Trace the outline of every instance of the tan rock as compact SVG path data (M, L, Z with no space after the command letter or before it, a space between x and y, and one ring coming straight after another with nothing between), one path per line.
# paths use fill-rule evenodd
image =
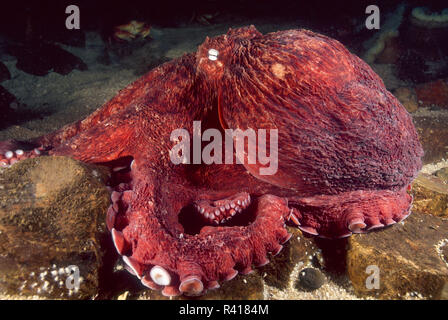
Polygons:
M394 94L396 97L406 109L407 111L411 113L417 111L418 107L418 102L417 97L413 88L407 87L401 87L394 90Z
M102 251L99 243L101 235L106 232L104 216L110 201L108 192L104 184L107 173L100 168L88 166L69 158L61 157L39 157L18 162L11 167L0 171L0 293L24 296L36 296L50 298L91 298L97 295L99 275L98 271L102 262ZM77 290L75 280L77 269L79 273L79 286Z
M396 63L396 62L400 56L401 49L399 44L398 37L396 36L389 36L384 42L384 48L377 56L375 60L375 63L387 64L392 64Z
M448 185L439 177L432 175L421 173L413 182L411 192L414 197L413 208L418 212L444 217L448 217Z
M448 167L446 167L436 171L434 174L436 176L440 178L444 183L448 184Z
M417 298L440 299L444 297L448 281L448 259L446 255L448 242L448 221L438 217L414 212L403 222L380 231L351 236L349 240L349 249L347 255L347 271L357 295L362 296L371 296L382 299L398 299ZM375 284L379 285L377 290Z

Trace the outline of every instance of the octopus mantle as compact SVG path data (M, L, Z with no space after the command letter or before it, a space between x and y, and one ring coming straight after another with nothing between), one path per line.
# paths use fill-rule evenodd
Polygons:
M269 262L268 255L278 253L290 236L285 227L286 222L309 234L332 238L343 237L396 223L409 215L412 199L406 190L421 166L422 149L410 116L367 64L352 54L336 40L305 30L289 30L262 35L252 26L230 31L225 35L205 40L196 53L188 54L157 67L129 86L89 117L34 141L35 150L18 150L15 142L3 142L0 146L3 153L0 163L7 166L21 159L44 153L69 156L85 162L105 164L113 168L111 205L107 213L107 222L116 248L132 273L148 288L161 290L164 295L197 295L219 287L219 281L233 279L238 273L249 274L254 266L262 266ZM278 129L278 169L275 175L259 176L260 163L250 164L175 165L170 161L169 152L174 145L169 136L174 129L184 128L191 131L193 121L201 121L203 129Z

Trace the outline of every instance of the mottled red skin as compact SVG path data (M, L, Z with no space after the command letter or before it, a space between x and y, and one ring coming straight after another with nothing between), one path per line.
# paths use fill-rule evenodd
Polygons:
M335 238L402 220L409 212L412 200L405 190L421 167L422 149L410 116L397 100L386 90L382 81L363 61L351 54L337 41L306 30L291 30L262 35L253 27L228 31L227 35L205 40L196 54L188 54L156 68L132 84L88 118L40 139L39 143L51 149L49 154L66 155L89 163L105 163L129 156L135 161L129 174L126 196L115 196L116 217L107 223L124 234L124 254L131 257L141 276L147 275L152 266L157 265L167 269L172 277L171 285L163 289L165 294L177 294L179 285L187 276L200 279L206 289L235 274L235 270L245 273L255 266L267 263L267 253L279 251L289 236L284 225L288 219L300 223L302 230L326 237ZM258 165L173 165L169 158L169 151L173 146L169 136L174 129L185 128L191 132L193 120L202 120L202 127L271 129L277 127L279 135L279 170L274 176L259 176ZM197 235L187 235L178 219L181 209L200 199L219 200L241 192L248 192L254 200L252 210L256 216L253 222L245 226L204 226ZM218 61L208 60L208 49L219 50Z

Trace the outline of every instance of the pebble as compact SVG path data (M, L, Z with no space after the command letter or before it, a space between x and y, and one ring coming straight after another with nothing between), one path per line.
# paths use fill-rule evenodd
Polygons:
M313 268L306 268L299 272L298 282L297 285L303 289L311 291L318 289L325 283L326 279L325 277L320 270Z

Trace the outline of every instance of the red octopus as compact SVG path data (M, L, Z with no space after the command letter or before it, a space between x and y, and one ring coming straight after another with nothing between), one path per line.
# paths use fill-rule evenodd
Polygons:
M14 142L5 142L1 145L4 155L0 160L5 165L46 150L51 155L69 156L84 162L106 164L113 167L112 200L106 219L116 248L132 272L149 288L161 290L164 295L197 295L219 287L219 281L233 279L238 273L249 274L254 266L262 266L269 262L267 254L278 254L290 236L285 227L287 221L309 234L332 238L343 237L396 223L409 216L412 199L406 190L421 167L422 149L410 116L370 67L335 40L306 30L289 30L262 35L252 26L229 31L224 35L205 40L196 53L188 54L157 67L129 86L89 117L35 141L41 147L32 151L13 151ZM207 128L278 129L278 171L273 175L260 175L259 170L264 164L173 164L169 155L173 145L170 136L174 129L184 128L192 132L192 121L201 121L203 131ZM246 158L244 153L235 156Z

